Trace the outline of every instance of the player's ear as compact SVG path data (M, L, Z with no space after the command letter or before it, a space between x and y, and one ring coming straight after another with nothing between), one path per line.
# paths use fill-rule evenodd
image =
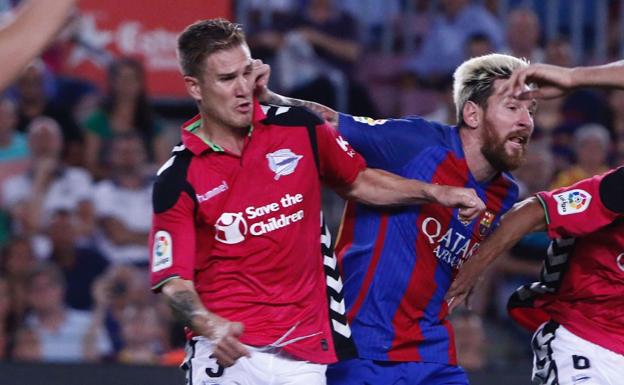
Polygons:
M483 109L473 101L468 101L464 104L462 112L463 120L466 126L470 128L476 129L480 124L482 120L483 116Z
M194 100L199 101L202 99L200 87L200 82L198 78L190 76L184 76L184 80L186 88L188 93Z

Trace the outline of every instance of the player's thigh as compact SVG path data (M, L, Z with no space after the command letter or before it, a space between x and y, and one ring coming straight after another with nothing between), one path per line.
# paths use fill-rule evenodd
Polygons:
M534 354L533 377L534 383L541 385L574 385L578 384L589 385L616 385L608 380L602 367L603 353L601 348L596 349L597 346L590 343L571 333L561 326L553 322L548 322L540 327L533 336L532 345Z
M253 369L249 364L250 358L244 357L237 360L235 364L227 368L222 366L217 363L216 359L212 357L213 349L211 343L204 339L194 339L187 344L187 353L182 368L185 372L187 385L241 385L262 384L262 382L255 381L256 373L253 373Z
M270 366L274 368L273 372L275 376L274 385L326 385L326 373L327 365L308 362L296 359L283 351L270 357Z

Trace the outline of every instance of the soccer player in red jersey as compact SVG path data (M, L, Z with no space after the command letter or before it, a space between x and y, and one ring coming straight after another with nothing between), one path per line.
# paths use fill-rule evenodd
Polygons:
M5 89L34 57L39 54L44 47L55 35L65 21L70 9L74 6L77 0L30 0L19 8L15 17L10 23L0 29L0 57L5 58L0 65L0 91Z
M532 341L534 355L533 380L542 385L571 385L575 384L608 385L621 384L624 377L624 202L624 168L620 167L604 174L583 180L571 186L540 193L517 204L503 219L500 226L488 240L484 242L476 255L464 265L447 295L452 307L468 299L478 278L486 267L528 232L546 230L553 241L538 282L520 287L511 297L508 305L511 316L522 325L535 332ZM514 73L505 87L519 98L550 98L560 96L569 89L583 86L624 87L624 62L600 66L569 68L538 64L519 70ZM538 87L528 92L524 89L526 83L534 83Z
M470 221L485 208L473 189L448 187L399 178L386 172L366 168L363 160L335 130L307 109L260 105L253 97L256 72L240 26L220 19L195 22L178 37L178 53L187 91L197 104L200 113L182 126L182 144L174 148L173 156L159 170L153 193L154 214L151 235L151 280L155 291L161 291L193 332L184 366L189 384L256 384L313 385L325 383L325 364L353 355L354 348L346 319L340 278L331 246L331 237L323 225L320 200L321 181L347 196L372 205L436 203L460 208L460 216Z

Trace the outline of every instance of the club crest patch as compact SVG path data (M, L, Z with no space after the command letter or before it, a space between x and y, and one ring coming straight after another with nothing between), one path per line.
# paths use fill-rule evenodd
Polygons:
M266 157L268 161L268 166L275 174L274 180L278 180L282 176L292 174L295 170L297 166L300 159L303 158L303 155L298 155L294 153L289 149L281 149L271 153L267 154Z
M588 192L580 189L575 189L554 195L557 204L557 211L559 215L567 215L579 213L585 211L588 207L591 201L592 197Z
M486 210L479 224L479 236L482 238L486 237L491 231L492 229L492 225L494 221L495 217L495 213L489 210Z

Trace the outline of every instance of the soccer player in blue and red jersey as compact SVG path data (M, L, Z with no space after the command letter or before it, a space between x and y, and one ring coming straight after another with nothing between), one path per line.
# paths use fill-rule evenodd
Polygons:
M477 254L463 268L448 293L449 299L454 297L453 306L468 299L474 285L485 268L512 246L523 236L532 231L546 230L553 241L538 282L519 288L510 299L509 308L511 316L522 325L535 333L531 343L534 353L533 381L541 385L571 385L575 384L608 385L621 384L624 377L624 186L624 168L620 167L598 176L583 180L573 185L548 192L541 192L516 205L505 217L496 231L482 246ZM584 86L607 86L624 88L624 62L602 66L569 68L539 64L516 71L506 86L521 98L548 98L560 96L569 89ZM539 86L531 91L523 91L526 82Z
M453 127L419 118L375 120L344 115L314 103L285 98L268 91L266 98L277 104L304 105L318 112L327 120L336 124L340 133L366 160L369 166L390 171L399 175L432 183L473 188L485 203L486 211L473 221L461 221L456 210L429 204L389 210L348 202L336 249L345 286L345 301L359 357L332 365L328 371L328 384L468 384L467 376L457 364L452 328L448 320L445 294L462 263L473 255L481 242L497 225L501 217L517 201L518 189L509 172L522 164L533 127L534 100L521 100L500 92L501 87L514 70L528 65L525 61L506 55L493 54L467 60L454 73L454 96L458 125Z
M178 53L188 93L197 103L200 114L182 126L182 142L159 171L153 194L154 215L151 236L151 279L154 290L162 292L192 330L193 334L184 366L189 384L248 384L325 385L325 365L350 355L354 351L342 297L342 282L336 269L337 261L331 249L331 238L323 229L320 207L320 187L322 181L348 197L375 205L433 203L462 207L462 218L469 220L481 212L484 204L472 189L436 185L400 178L383 171L365 168L365 162L334 129L306 109L260 105L253 97L255 74L252 60L240 26L221 19L196 22L188 27L178 38Z

